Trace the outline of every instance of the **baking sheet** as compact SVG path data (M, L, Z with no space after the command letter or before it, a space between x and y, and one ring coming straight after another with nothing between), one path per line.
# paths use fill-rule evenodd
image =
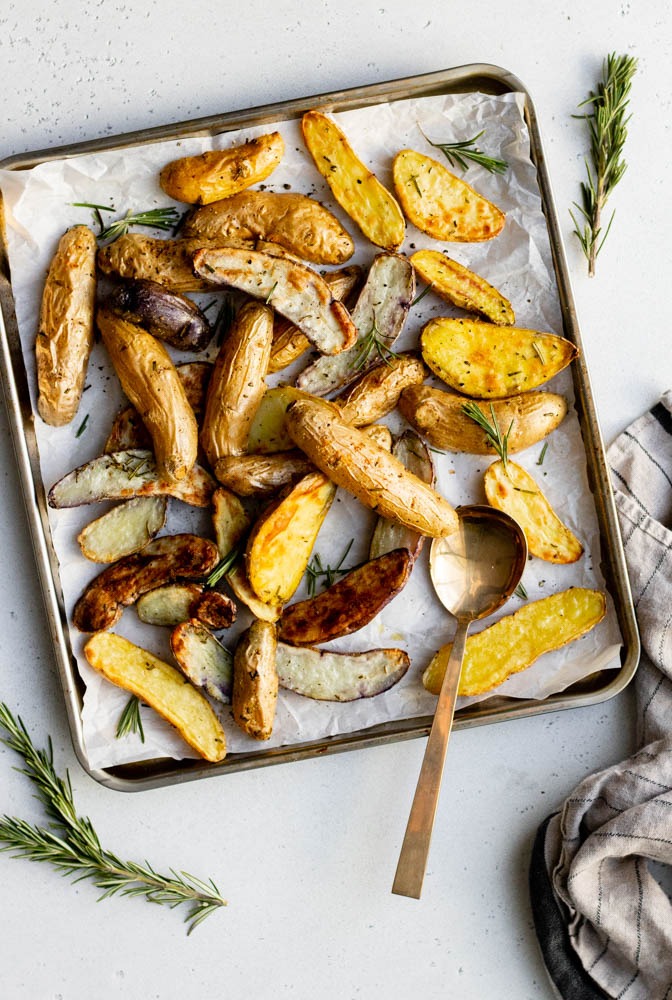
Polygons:
M488 277L513 303L519 325L563 334L562 314L536 168L532 162L522 94L473 94L450 94L384 103L334 114L354 146L384 183L389 184L392 155L407 145L440 158L424 140L417 125L434 140L467 138L486 128L481 144L510 162L510 170L500 178L474 166L465 178L508 213L504 233L486 244L450 245L449 255ZM35 402L33 347L42 282L58 238L67 226L89 221L87 210L73 208L75 200L114 205L117 213L171 204L157 185L158 170L167 160L219 146L227 146L277 127L265 120L264 125L211 137L172 140L43 163L28 171L0 171L17 316L33 406ZM420 675L438 643L450 640L454 625L433 595L427 573L427 545L406 588L367 629L329 645L341 649L361 649L376 645L405 646L412 657L412 668L399 686L374 699L343 705L317 703L283 691L273 739L266 747L318 740L330 735L364 730L384 722L431 715L436 701L421 688ZM531 559L523 579L530 600L570 585L605 586L600 567L600 529L586 471L585 453L577 414L571 406L569 416L551 438L542 466L537 466L541 445L515 456L538 480L560 514L583 541L587 551L579 564L562 568ZM69 635L86 688L83 717L85 752L91 768L104 768L130 761L186 754L183 742L151 712L144 711L146 744L133 737L115 741L114 728L128 695L104 682L88 667L81 653L82 636ZM90 414L85 430L78 439L79 416L69 428L52 429L35 420L42 480L47 488L65 472L100 453L112 418L122 399L101 346L93 354L80 415ZM550 654L498 689L498 694L520 699L543 699L601 668L619 668L622 638L611 600L608 618L589 635L560 653ZM82 589L98 568L85 563L74 540L79 529L101 510L49 511L67 617ZM347 562L357 563L365 552L374 517L340 491L315 547L325 563L337 561L350 538L355 539ZM276 123L285 138L286 159L264 185L271 190L293 190L313 194L336 212L351 232L354 225L338 210L303 147L295 119ZM471 456L435 455L440 490L455 504L482 501L481 475L489 460ZM398 348L414 346L423 323L435 315L459 314L429 294L414 308ZM131 609L125 612L120 631L163 656L167 648L165 633L139 626ZM203 517L173 503L168 532L199 524ZM237 731L223 712L231 752L259 751L260 746ZM440 245L409 226L404 251ZM547 386L573 399L572 377L565 371ZM361 238L353 261L367 265L376 251ZM229 644L249 619L242 613L236 629L223 640ZM519 605L515 597L505 611ZM389 420L395 430L402 421Z

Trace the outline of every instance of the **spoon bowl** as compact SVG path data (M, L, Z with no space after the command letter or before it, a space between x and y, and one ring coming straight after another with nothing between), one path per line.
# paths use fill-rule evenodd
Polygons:
M515 520L503 512L485 505L458 507L459 527L451 535L433 540L430 556L430 575L439 600L457 620L457 627L450 652L403 842L392 890L396 894L420 898L448 743L451 731L468 630L472 622L490 616L508 600L520 581L527 558L527 543L523 530Z

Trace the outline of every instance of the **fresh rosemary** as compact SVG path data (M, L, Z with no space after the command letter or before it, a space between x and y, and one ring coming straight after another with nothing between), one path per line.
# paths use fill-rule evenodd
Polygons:
M345 549L338 562L334 567L328 565L323 567L319 553L315 554L306 568L307 580L307 589L310 597L315 596L318 584L322 577L324 578L326 588L332 585L338 577L346 574L351 571L354 567L349 567L343 568L344 563L354 542L354 538L352 538Z
M457 142L445 143L434 142L428 138L420 126L418 126L423 136L430 145L441 150L452 167L457 166L466 171L469 165L467 161L471 161L483 167L491 173L502 174L507 170L509 165L507 161L489 155L479 149L476 143L484 134L485 130L481 130L478 134L469 139Z
M637 68L637 60L633 57L611 53L603 63L602 78L598 86L578 107L583 108L590 106L590 112L574 116L585 120L588 124L590 136L590 164L586 158L587 180L581 184L581 203L575 202L580 219L570 210L576 236L588 262L588 274L594 277L597 257L603 246L614 219L613 212L603 233L602 214L611 194L626 170L623 153L630 116L627 112L632 80Z
M213 341L219 346L228 334L234 321L236 314L236 310L235 305L231 296L226 294L217 313L213 327Z
M49 863L64 875L78 881L89 879L102 891L99 900L115 896L143 896L147 901L174 907L185 904L189 907L185 920L189 934L210 914L226 903L212 880L205 882L185 872L171 871L169 876L158 873L149 864L124 861L103 848L89 818L77 815L69 774L61 779L54 769L52 744L50 738L46 749L39 750L34 746L21 718L15 719L7 706L0 702L0 726L7 734L0 741L22 757L25 767L17 769L27 776L37 789L37 796L45 807L49 823L43 828L14 817L4 816L0 819L0 850L10 852L13 857Z
M488 442L496 452L506 469L508 458L508 440L514 422L512 419L506 434L502 434L491 402L490 407L491 421L485 415L478 404L470 401L462 405L462 412L477 423L485 432Z
M240 554L240 548L239 546L232 549L223 557L205 580L205 584L206 588L213 588L221 579L225 575L233 568Z
M353 364L354 368L358 371L367 365L372 355L376 354L390 367L390 357L399 357L391 348L387 346L377 325L376 319L374 314L373 320L371 328L356 346L357 352Z
M126 704L120 716L115 734L116 738L119 739L130 734L138 734L143 744L145 740L144 731L140 711L140 701L137 696L131 695Z
M101 212L115 212L114 206L106 206L89 203L72 203L76 207L84 207L92 209L94 213L94 218L99 227L97 237L99 241L104 242L116 239L127 232L133 226L149 227L165 231L172 230L181 217L179 212L174 207L152 209L135 213L128 211L125 216L105 226Z

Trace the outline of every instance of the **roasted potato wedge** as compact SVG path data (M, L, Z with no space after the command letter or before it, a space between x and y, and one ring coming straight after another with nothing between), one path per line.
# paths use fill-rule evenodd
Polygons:
M413 385L403 390L399 399L398 409L405 418L433 447L443 450L473 454L494 454L495 450L481 427L462 411L466 401L464 396L425 385ZM542 391L533 391L495 400L480 408L490 421L492 408L495 420L504 433L508 433L507 448L509 455L521 451L540 441L558 427L567 413L567 403L563 395Z
M230 628L237 618L237 607L229 596L215 589L206 587L200 596L194 602L191 609L191 616L210 629L214 631L224 630Z
M215 468L215 473L219 482L239 496L266 496L276 493L281 489L296 482L309 473L315 471L315 467L299 449L290 450L266 455L249 454L225 457L219 460Z
M383 555L396 549L404 548L408 550L413 561L417 558L424 544L424 536L414 530L383 517L379 517L373 532L369 550L369 559L377 559ZM412 431L405 431L393 444L392 453L406 468L430 486L434 486L434 468L428 449L419 437Z
M355 153L344 134L334 121L318 110L311 110L302 116L302 129L304 140L317 168L328 184L336 200L347 214L353 219L367 238L376 245L389 250L399 250L405 238L405 222L403 214L395 198L363 163Z
M211 762L219 762L226 756L226 738L222 726L206 698L175 668L120 636L113 633L99 632L88 640L83 650L90 665L110 681L130 692L149 705L178 730L183 739L201 756Z
M88 585L76 604L73 613L73 625L82 632L94 632L111 628L120 620L124 608L134 603L143 593L177 579L202 579L218 562L218 548L213 542L192 534L184 533L161 537L152 541L140 552L126 556L98 574Z
M208 387L205 412L199 440L210 465L214 469L220 458L231 455L240 455L246 451L252 421L266 389L265 376L270 355L273 327L273 311L261 302L249 301L241 307L219 351Z
M370 440L365 433L347 424L330 403L316 399L294 401L287 411L287 426L291 436L312 462L336 483L349 491L366 506L395 521L429 536L447 536L458 527L458 518L453 507L431 487L407 470L400 461Z
M201 351L207 347L213 335L208 319L195 303L181 294L170 290L157 282L145 279L125 281L114 289L106 300L107 306L124 319L141 327L151 334L181 351Z
M38 399L37 406L40 417L48 424L58 426L69 423L77 413L84 385L89 357L94 341L94 317L96 286L96 238L88 227L81 225L69 229L61 238L49 267L42 295L38 330L35 347L36 355Z
M146 236L138 233L126 233L108 245L99 249L97 256L98 267L104 274L126 279L152 280L175 292L212 291L212 284L193 272L193 254L208 244L206 240L200 239L164 239Z
M348 260L354 252L353 240L334 215L316 200L300 193L281 193L256 190L243 192L194 210L189 215L182 228L183 237L189 239L203 239L213 244L227 239L268 241L286 249L290 254L312 263L338 265Z
M345 420L354 426L359 427L374 423L395 409L403 390L409 386L421 384L428 373L424 363L417 355L410 353L403 353L388 357L367 371L349 388L335 399Z
M404 149L396 155L393 162L393 180L396 193L406 216L418 229L437 240L455 242L476 242L492 239L500 233L505 223L505 216L503 212L464 181L452 173L439 162L430 157L410 149Z
M366 280L352 312L352 319L357 331L355 344L335 357L323 357L306 367L296 379L295 386L315 396L324 396L351 383L382 356L387 358L406 321L415 292L414 270L405 256L392 253L383 253L376 256L369 270Z
M232 708L233 719L244 732L258 740L268 740L272 734L278 694L278 678L276 666L276 653L277 641L275 624L256 620L241 636L237 644L234 656Z
M480 632L468 637L458 693L467 696L483 694L497 687L511 675L527 668L545 653L555 650L580 637L600 622L606 613L606 603L604 594L596 590L574 587L525 605L514 613L500 619ZM441 648L434 657L423 674L423 686L432 693L439 695L451 648L450 644Z
M179 481L170 480L159 475L152 451L140 449L133 449L125 451L113 452L98 457L70 472L50 488L48 495L49 506L58 509L111 500L123 500L138 496L172 496L195 507L207 507L216 485L211 476L200 465L195 465L187 477Z
M237 249L207 250L197 251L194 257L194 267L197 274L210 280L213 285L224 285L237 288L255 298L260 299L297 325L320 352L329 355L344 351L354 343L358 332L345 306L333 296L328 285L320 275L306 266L293 260L255 251L245 251Z
M306 393L290 385L281 385L266 390L255 413L250 430L247 445L248 453L266 454L293 449L293 442L285 429L285 416L287 408L295 399L305 397Z
M421 335L422 354L425 361L435 374L456 391L475 398L502 398L533 389L545 383L571 363L577 356L577 347L568 340L554 334L513 327L502 328L489 323L459 319L437 318L426 324Z
M301 695L318 700L344 702L375 696L382 693L398 683L407 671L410 664L409 656L402 649L377 649L351 654L341 653L307 647L297 647L278 642L276 654L276 664L280 686Z
M577 561L583 553L583 545L573 533L559 518L533 477L521 466L509 460L505 465L500 461L494 462L486 471L484 478L486 496L490 505L511 515L521 526L527 539L529 554L549 562L565 564Z
M281 134L275 131L225 149L207 151L198 155L184 157L171 161L162 168L159 178L160 186L167 195L175 200L191 204L207 204L232 196L256 183L262 182L273 172L280 162L284 153L284 144Z
M303 477L283 498L271 505L256 522L248 540L246 551L246 563L248 578L253 590L259 599L270 605L286 603L295 592L305 572L316 538L336 493L336 485L322 473L315 471Z
M215 700L227 704L231 702L233 687L233 656L200 621L190 620L178 624L171 633L170 642L171 650L183 674L198 688L202 689Z
M319 594L289 606L284 611L278 624L278 638L284 642L294 645L317 645L352 633L367 625L405 586L412 568L412 560L408 550L401 548L387 553L352 570Z
M77 537L77 541L84 556L91 561L103 563L111 563L144 547L164 527L166 518L167 498L162 495L152 497L136 497L114 507L84 527Z
M139 619L146 624L162 627L174 627L192 617L191 612L192 604L200 595L203 589L202 585L194 582L168 583L155 588L141 595L135 604L135 609Z
M497 325L512 325L515 321L515 314L510 302L481 276L437 250L425 249L411 255L410 260L417 273L432 289L438 296L468 312L480 314Z
M151 437L159 475L179 481L188 475L196 462L198 442L198 426L181 381L167 351L152 335L103 308L98 314L97 321L104 342L123 389L132 404L137 410Z

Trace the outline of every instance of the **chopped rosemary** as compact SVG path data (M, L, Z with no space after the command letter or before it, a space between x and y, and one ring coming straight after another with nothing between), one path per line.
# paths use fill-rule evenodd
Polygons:
M368 364L372 354L377 354L390 367L389 357L399 357L391 348L386 345L378 328L374 312L372 327L356 346L357 352L354 361L354 366L355 370L359 370Z
M189 934L209 915L226 904L213 880L205 882L185 872L170 871L170 875L159 874L146 861L143 865L130 861L122 861L113 853L103 848L89 818L77 814L69 773L63 779L54 770L51 738L46 749L39 750L34 746L21 718L15 719L7 706L0 702L0 727L7 733L0 740L24 759L24 767L17 769L29 778L37 790L37 796L47 810L48 826L41 827L15 817L5 816L0 819L0 850L10 852L12 857L48 863L63 874L77 881L89 879L102 891L99 900L107 899L115 895L144 897L146 901L166 905L173 908L185 903L189 908L185 918Z
M89 418L89 414L87 413L81 423L75 435L77 439L82 435L86 428Z
M119 718L115 735L118 740L129 734L138 734L143 744L145 740L144 733L140 711L140 701L137 696L131 695L126 704Z
M153 228L165 231L171 230L181 218L180 214L174 207L152 209L135 213L130 210L122 217L105 226L101 215L101 211L114 212L114 207L98 205L91 203L72 203L77 207L86 207L94 210L94 216L99 227L97 238L101 241L114 240L128 231L131 226L139 226Z
M626 170L626 164L622 157L630 117L627 112L632 80L637 68L637 60L633 57L611 53L603 63L602 78L597 87L578 107L583 108L590 106L589 113L574 116L585 120L588 124L590 136L590 156L592 164L585 160L587 180L581 184L581 203L573 203L580 216L579 221L570 209L570 215L574 224L574 233L588 262L588 274L594 277L597 258L609 233L614 217L613 212L606 227L602 232L602 213L611 194Z
M430 145L441 150L446 157L451 166L457 165L464 170L468 169L469 161L479 164L491 173L502 174L507 170L509 165L507 161L488 155L476 146L477 141L484 135L485 130L481 130L478 134L469 139L457 142L445 143L432 142L427 136L419 125L418 126L423 136Z
M514 595L524 600L528 600L528 594L522 582L520 582L514 591Z
M491 402L490 406L491 420L490 422L477 403L469 402L462 405L462 412L477 423L485 431L488 442L499 456L506 469L508 459L508 440L514 421L512 420L506 433L503 436Z
M319 580L324 577L326 587L331 586L335 581L337 577L346 574L356 567L351 567L343 568L343 564L354 542L352 537L337 564L333 568L329 565L323 567L319 553L316 553L306 568L308 593L311 597L315 596L316 591Z
M418 304L433 288L433 283L430 283L415 297L411 303L411 308Z
M548 447L548 441L545 441L539 456L537 460L536 464L540 466L543 464L546 454Z

